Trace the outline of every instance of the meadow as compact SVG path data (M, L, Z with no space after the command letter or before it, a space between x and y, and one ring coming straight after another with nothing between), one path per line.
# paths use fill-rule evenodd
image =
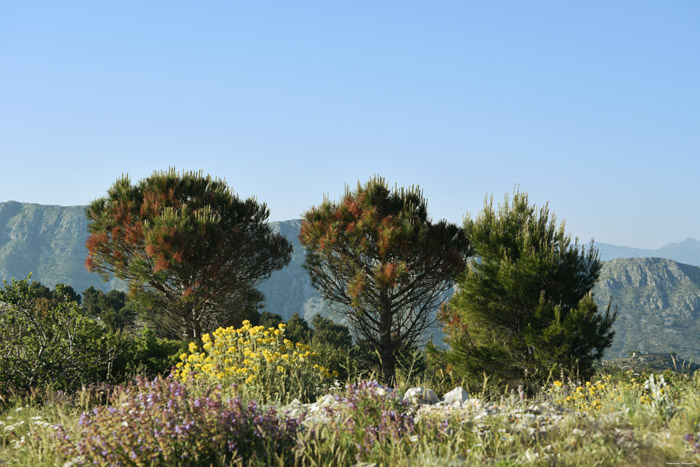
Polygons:
M137 377L122 385L92 384L73 392L64 392L47 387L4 398L0 412L0 465L133 465L137 466L174 465L497 465L659 465L700 462L700 374L680 371L650 372L620 371L602 367L589 382L551 377L532 393L490 385L486 376L483 385L464 386L471 396L465 401L427 405L403 401L402 394L412 386L432 388L441 396L463 382L454 380L449 373L400 371L395 388L385 388L366 374L351 374L341 383L320 356L308 346L286 340L284 323L271 329L246 323L242 327L219 329L182 353L172 373L154 378Z

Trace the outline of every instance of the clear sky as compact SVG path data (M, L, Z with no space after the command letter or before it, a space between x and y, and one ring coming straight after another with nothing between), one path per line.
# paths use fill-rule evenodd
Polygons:
M517 184L538 204L546 203L580 240L652 248L700 235L700 1L434 1L279 1L231 1L0 1L0 199L63 205L85 204L100 196L124 172L136 180L164 168L199 169L225 179L241 197L255 196L270 207L272 221L296 218L327 195L338 200L345 186L378 174L399 185L422 186L432 218L461 222L466 212L477 214L487 193L499 200Z

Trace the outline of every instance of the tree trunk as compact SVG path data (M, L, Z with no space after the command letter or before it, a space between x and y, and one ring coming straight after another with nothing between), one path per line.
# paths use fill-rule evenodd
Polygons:
M192 340L196 342L200 341L202 335L201 318L196 307L193 307L190 311L190 315L189 332L191 335L189 336Z
M380 293L381 301L380 328L381 328L379 353L380 355L382 371L382 382L392 388L395 384L395 368L396 364L395 355L395 344L392 335L392 311L391 302L388 296L384 291Z

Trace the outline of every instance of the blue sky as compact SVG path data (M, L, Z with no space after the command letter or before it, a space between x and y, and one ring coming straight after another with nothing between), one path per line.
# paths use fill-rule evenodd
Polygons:
M700 234L700 1L476 2L243 2L29 1L0 3L0 199L63 205L85 204L100 196L124 172L136 180L164 168L199 169L225 179L241 197L255 196L269 206L272 220L294 219L324 196L339 199L345 186L378 174L399 185L421 185L433 218L460 222L467 212L477 214L487 193L500 200L518 184L538 204L546 203L579 239L651 248Z

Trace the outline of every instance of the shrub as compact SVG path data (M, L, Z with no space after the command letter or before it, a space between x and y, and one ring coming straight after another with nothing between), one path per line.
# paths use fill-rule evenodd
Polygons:
M329 382L332 375L327 369L316 362L316 354L311 351L308 345L300 343L295 344L284 338L285 325L281 323L277 329L260 326L251 326L249 321L244 321L242 328L219 328L210 335L205 333L202 338L203 344L201 348L195 343L190 343L189 352L181 355L174 374L182 381L192 380L205 383L210 386L218 384L229 385L234 384L265 401L277 400L286 402L294 398L309 400L319 394L321 386Z
M120 351L115 366L115 371L126 378L136 375L152 378L156 376L169 373L176 365L179 355L187 349L187 342L157 337L153 329L145 327L134 337L117 334L111 336L119 343Z
M118 389L112 396L110 406L98 407L81 415L76 431L70 431L60 425L57 431L60 445L59 450L66 459L81 458L94 465L219 465L236 460L267 465L279 460L275 453L286 452L294 447L301 420L279 415L273 407L263 411L253 400L246 405L238 398L223 400L220 390L212 389L197 398L187 386L173 378L147 380L138 378L136 382Z
M99 324L81 313L77 303L69 300L62 301L37 298L28 278L21 281L3 282L5 288L0 290L0 375L0 397L9 393L22 393L49 385L58 390L73 391L86 384L109 380L111 367L115 352L106 334Z

